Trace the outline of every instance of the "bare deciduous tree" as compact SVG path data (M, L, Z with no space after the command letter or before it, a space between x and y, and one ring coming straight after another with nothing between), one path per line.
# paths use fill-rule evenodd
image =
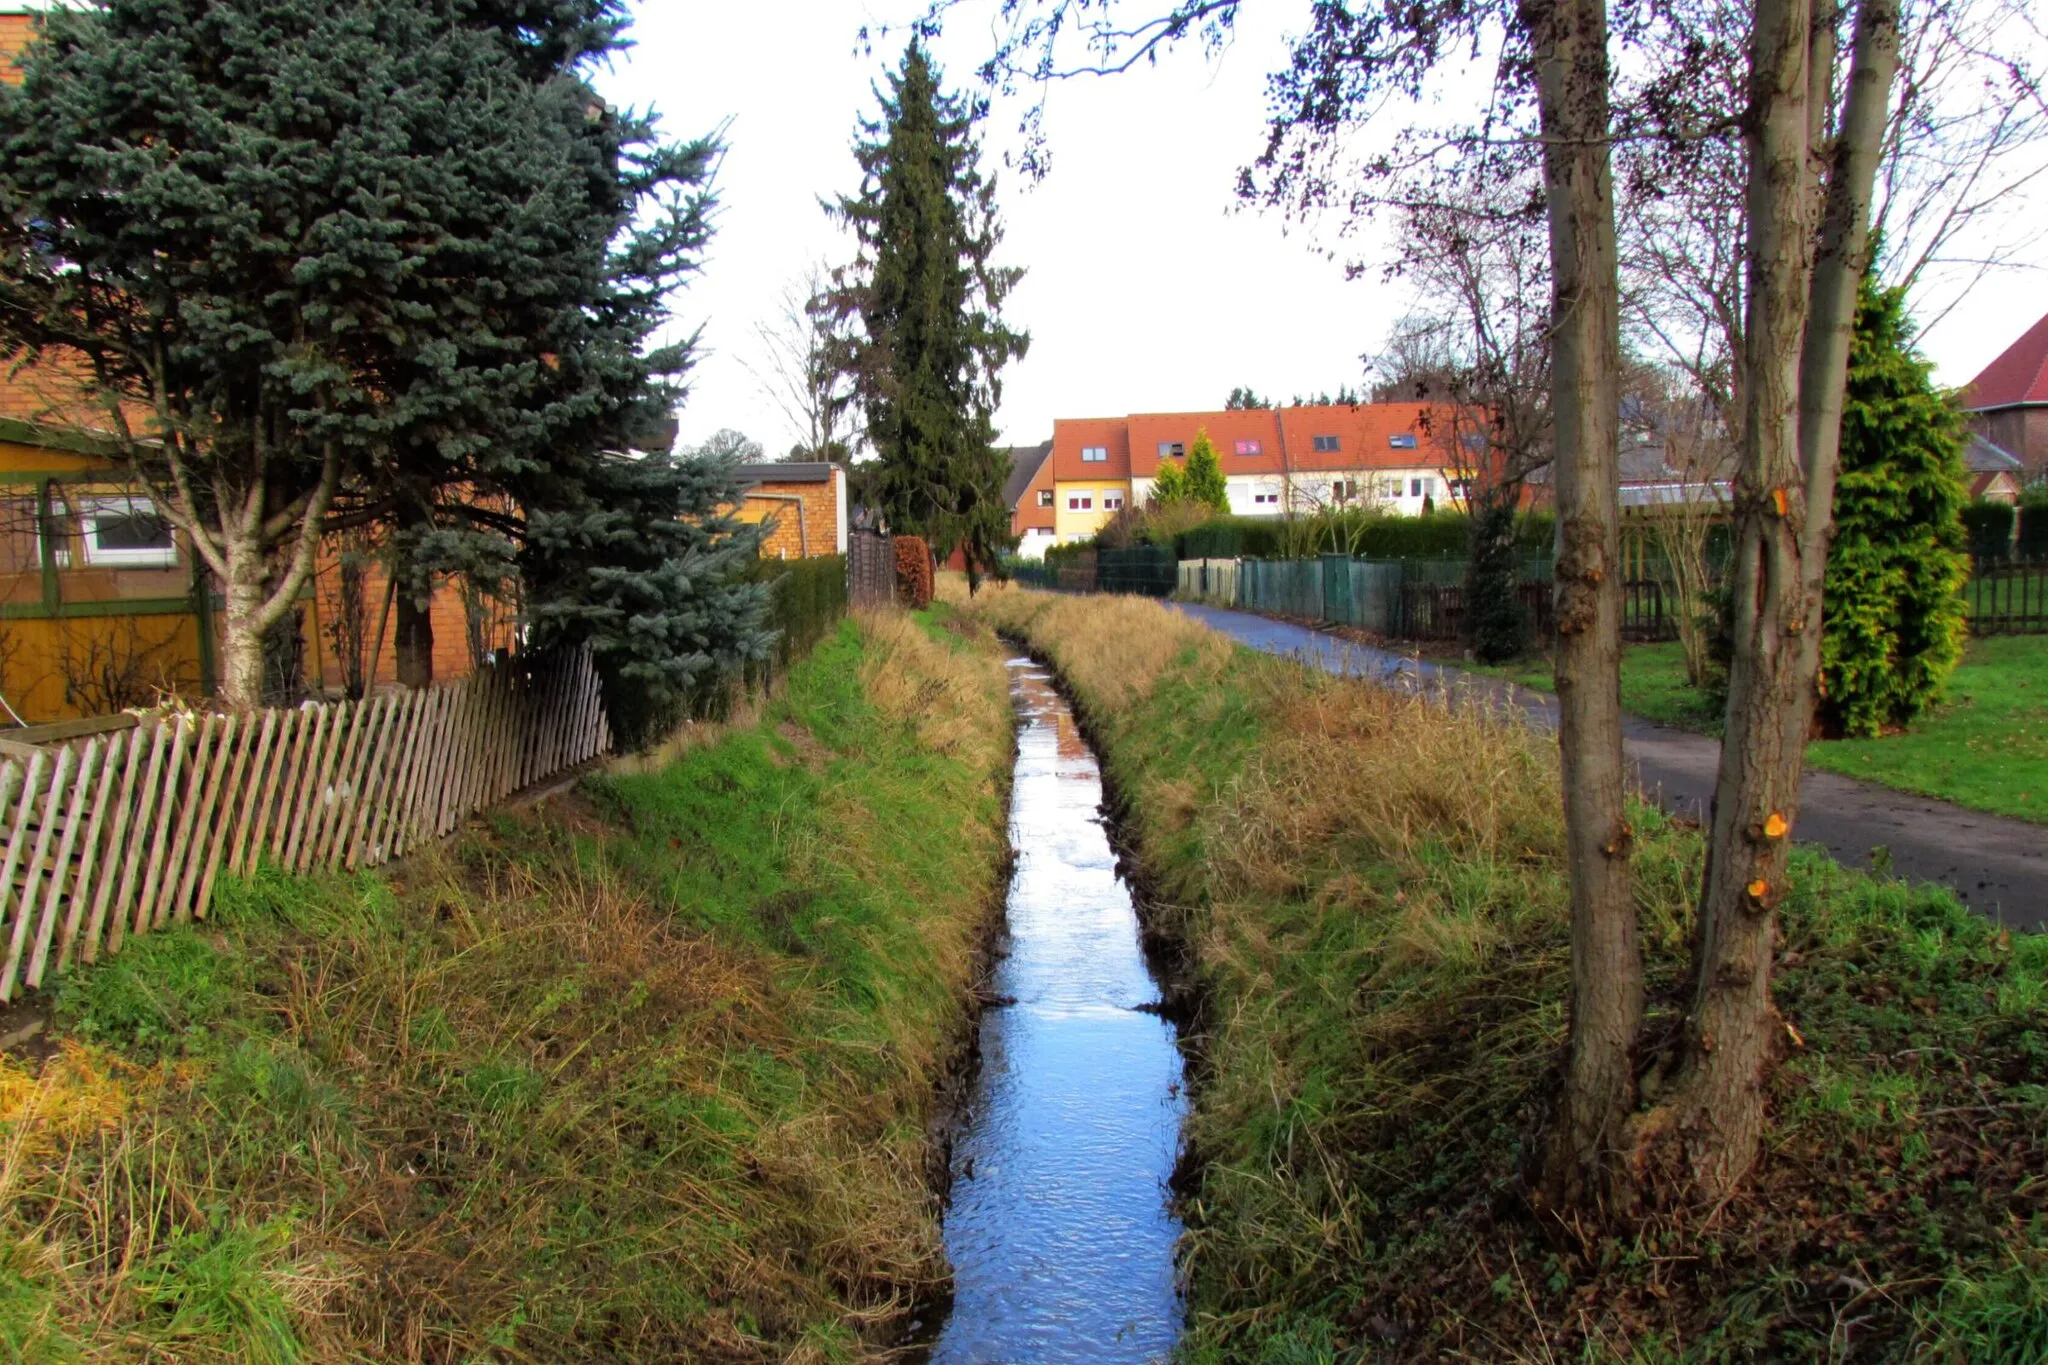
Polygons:
M843 347L830 314L817 305L831 285L824 267L814 264L783 288L771 316L754 323L755 357L741 361L761 389L801 436L790 457L847 463L859 441L851 381L841 364Z

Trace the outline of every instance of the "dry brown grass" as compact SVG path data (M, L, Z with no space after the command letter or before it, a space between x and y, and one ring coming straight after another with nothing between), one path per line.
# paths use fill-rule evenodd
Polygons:
M1055 594L1003 584L988 585L969 602L962 586L949 583L943 597L965 614L1006 635L1024 639L1045 652L1067 685L1074 689L1084 706L1106 718L1146 695L1169 670L1182 664L1207 677L1219 674L1231 655L1231 643L1218 633L1150 599L1135 596Z

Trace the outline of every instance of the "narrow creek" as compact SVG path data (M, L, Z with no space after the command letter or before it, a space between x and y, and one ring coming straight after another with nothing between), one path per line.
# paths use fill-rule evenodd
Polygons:
M953 1302L928 1358L935 1365L1023 1365L1027 1362L1149 1362L1167 1356L1183 1321L1172 1255L1180 1224L1167 1203L1185 1104L1175 1026L1157 1013L1161 992L1143 953L1132 894L1119 872L1103 820L1101 769L1047 671L1027 658L1008 665L1020 724L1010 831L1016 857L1000 959L991 986L999 1000L981 1018L981 1064L955 1146L944 1240L956 1276Z

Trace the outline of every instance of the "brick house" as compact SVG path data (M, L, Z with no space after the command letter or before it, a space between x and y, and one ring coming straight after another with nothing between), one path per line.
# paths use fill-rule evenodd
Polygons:
M1032 446L1011 447L1006 452L1011 470L1002 495L1010 511L1010 531L1017 539L1017 554L1026 559L1042 558L1046 548L1054 542L1057 518L1056 497L1051 456L1054 443L1049 440Z
M737 470L743 490L734 514L750 523L774 521L760 549L764 558L804 558L842 554L846 551L849 527L846 470L830 462L785 461L742 464Z
M2048 476L2048 315L2044 315L1963 389L1963 401L1974 429L1994 446L2018 459L2024 479Z

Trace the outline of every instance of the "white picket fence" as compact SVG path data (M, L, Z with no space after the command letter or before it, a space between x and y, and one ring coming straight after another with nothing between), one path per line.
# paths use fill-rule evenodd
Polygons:
M0 893L0 1002L43 984L47 974L118 951L126 937L206 914L219 872L248 873L263 857L292 872L376 866L454 830L468 815L609 751L611 738L588 651L570 651L496 664L460 682L346 702L236 713L163 715L116 733L35 749L10 743L0 767Z

